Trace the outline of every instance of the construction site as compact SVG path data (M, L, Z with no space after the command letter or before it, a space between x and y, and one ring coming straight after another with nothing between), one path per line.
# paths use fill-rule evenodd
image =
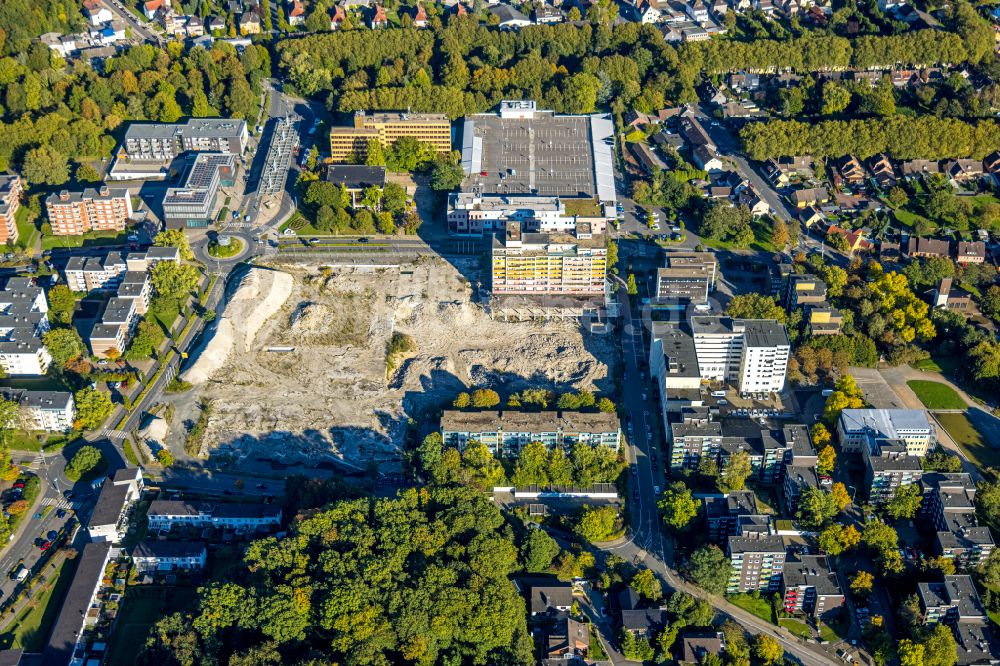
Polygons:
M615 338L606 330L596 334L573 318L511 323L493 320L472 298L472 288L466 276L476 274L478 259L470 256L468 268L458 260L424 257L412 263L376 268L273 263L252 269L236 289L182 378L195 386L183 398L175 399L170 426L177 437L199 419L204 405L208 405L196 456L241 461L271 461L283 464L329 463L366 469L374 461L382 470L395 471L410 426L422 434L436 426L437 413L465 389L491 386L503 396L530 387L560 391L586 389L610 394L614 389ZM411 342L389 362L387 353L394 334Z

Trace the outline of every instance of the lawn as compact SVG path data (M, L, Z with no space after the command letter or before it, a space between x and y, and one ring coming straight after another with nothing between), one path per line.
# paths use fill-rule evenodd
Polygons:
M57 434L49 434L39 431L13 430L8 436L8 444L10 449L20 451L39 452L44 448L47 453L53 453L58 451L75 438Z
M169 337L173 325L180 313L180 308L177 300L166 298L157 298L151 304L149 312L164 330L165 334Z
M989 445L968 419L965 413L955 412L935 413L934 415L939 422L973 462L980 468L993 467L1000 467L1000 450Z
M779 625L787 630L794 635L805 640L812 638L812 631L810 627L800 620L789 618L785 618L783 619L779 619Z
M911 228L915 226L918 221L927 220L924 217L903 209L898 208L893 210L894 217L900 224Z
M770 623L774 624L773 610L769 599L765 597L756 597L750 594L734 594L726 596L727 601Z
M0 637L0 648L20 648L27 652L40 652L45 645L65 590L72 578L72 572L75 567L74 560L64 560L56 571L49 574L48 589L37 595L32 603Z
M964 410L968 407L965 402L953 388L944 383L926 380L911 380L906 383L927 408L933 410Z
M565 207L566 214L570 216L595 217L599 217L603 215L603 211L601 206L595 199L565 199L561 201Z
M59 236L43 235L41 241L42 249L47 250L58 248L69 248L90 247L121 244L126 242L126 234L110 231L96 231L80 235Z
M831 621L829 624L820 622L818 627L820 632L820 636L821 640L832 643L847 638L850 628L850 621L842 618L837 621Z
M606 661L608 657L599 636L595 626L591 623L590 628L590 640L589 659L596 661Z
M28 215L31 213L27 207L21 206L15 215L15 221L18 233L17 246L24 249L33 247L37 233L37 229L33 221L28 221Z
M961 360L958 356L933 356L928 359L922 359L911 364L912 368L933 372L939 372L946 375L954 375Z
M132 666L138 653L143 645L147 634L152 625L160 618L183 609L192 603L197 595L194 588L177 587L165 588L139 588L133 587L128 589L113 633L108 648L108 666Z

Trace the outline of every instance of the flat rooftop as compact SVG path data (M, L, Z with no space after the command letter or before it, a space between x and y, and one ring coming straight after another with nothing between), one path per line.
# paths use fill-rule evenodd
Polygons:
M596 197L602 201L615 201L615 190L612 165L613 125L608 116L598 115L586 116L558 115L550 111L529 111L517 117L483 114L467 117L463 125L462 163L466 176L461 187L462 192L478 192L482 194L527 194L532 195Z

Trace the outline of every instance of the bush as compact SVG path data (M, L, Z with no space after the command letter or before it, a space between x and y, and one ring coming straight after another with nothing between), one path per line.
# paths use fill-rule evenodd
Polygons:
M171 467L174 463L174 458L170 451L163 449L157 453L157 459L160 464L164 467Z
M78 481L85 475L93 473L103 466L106 466L106 462L100 450L95 447L87 445L83 447L75 454L66 467L65 472L66 477L72 481Z

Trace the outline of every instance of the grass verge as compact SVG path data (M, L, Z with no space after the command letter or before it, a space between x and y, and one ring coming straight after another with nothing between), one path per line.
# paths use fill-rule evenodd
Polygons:
M934 381L924 380L911 380L906 383L928 409L937 410L949 410L953 409L964 410L967 406L965 402L954 389L946 384Z
M779 619L779 625L787 630L794 635L802 639L807 640L812 637L812 631L808 625L799 620L791 618Z
M768 598L756 596L749 594L733 594L726 597L727 601L768 622L774 624L774 616L772 606Z
M984 469L988 467L1000 467L1000 450L991 446L976 429L968 418L965 413L951 412L949 413L935 413L934 416L970 459L979 467Z
M30 602L30 606L20 615L6 632L0 636L0 649L15 648L34 653L40 652L45 645L66 588L72 580L75 560L65 559L49 577L40 593Z

